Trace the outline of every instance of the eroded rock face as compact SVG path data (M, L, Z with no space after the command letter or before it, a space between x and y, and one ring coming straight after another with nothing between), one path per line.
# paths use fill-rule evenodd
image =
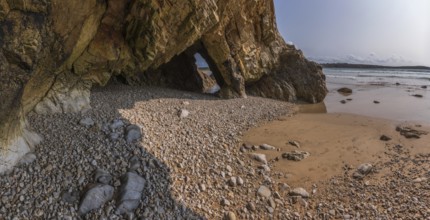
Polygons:
M217 83L221 88L219 95L225 97L244 97L249 94L291 101L301 99L310 102L320 102L326 94L325 79L320 66L305 59L301 51L285 44L276 27L273 2L265 0L186 0L169 1L163 0L84 0L68 1L52 0L16 1L0 0L0 103L0 144L3 158L14 141L23 136L25 114L32 110L41 113L80 111L89 108L90 89L93 84L106 85L112 76L122 76L129 84L152 85L163 85L187 90L204 91L210 79L197 70L193 56L197 51L206 59Z

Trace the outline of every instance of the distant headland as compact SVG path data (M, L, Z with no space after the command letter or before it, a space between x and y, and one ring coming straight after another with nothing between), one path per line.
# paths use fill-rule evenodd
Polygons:
M386 66L380 65L364 64L360 64L340 63L323 63L319 65L322 65L323 67L332 68L365 68L384 69L415 69L426 70L430 70L430 67L424 66Z

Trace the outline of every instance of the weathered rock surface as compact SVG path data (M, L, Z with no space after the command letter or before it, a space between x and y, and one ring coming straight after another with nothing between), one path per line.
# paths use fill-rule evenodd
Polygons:
M122 180L122 185L120 190L120 194L117 206L117 214L121 214L133 212L138 206L141 199L143 190L145 185L145 179L137 174L132 172L127 172L124 176Z
M357 170L353 173L353 177L357 179L362 179L367 175L373 170L373 165L369 163L363 163L365 164L360 164L357 168Z
M82 216L83 215L91 211L92 210L100 208L103 204L112 199L114 193L114 189L112 186L104 184L97 184L93 186L85 193L85 194L80 204L79 208L79 212Z
M230 1L200 0L158 1L154 0L132 1L119 0L37 1L12 1L0 0L0 103L0 144L4 157L12 158L8 149L18 150L15 143L23 134L25 115L33 110L39 113L51 113L87 111L90 107L90 91L93 84L106 85L111 78L119 78L129 84L140 85L159 85L195 91L205 91L215 80L220 87L219 95L223 97L244 97L249 94L291 101L301 99L310 102L320 102L326 94L325 79L320 66L307 60L300 51L285 43L276 28L273 2L264 0L249 1L245 0ZM213 74L213 78L209 78L197 70L194 55L197 51L205 58ZM17 160L12 160L4 167L10 167Z
M295 151L283 153L282 156L284 158L288 160L299 161L300 161L310 156L310 154L309 152L294 150Z

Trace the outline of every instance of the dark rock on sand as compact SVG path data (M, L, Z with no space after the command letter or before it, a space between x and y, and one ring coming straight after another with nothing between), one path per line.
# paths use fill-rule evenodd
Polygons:
M384 135L383 134L380 138L381 141L390 141L391 139L391 137Z
M352 89L346 87L342 87L344 88L341 88L337 90L340 94L345 95L351 95L353 91L352 90Z
M341 100L340 103L345 104L346 104L346 100Z
M427 86L423 85L425 86L421 86L422 89L427 89Z
M296 151L289 152L282 154L282 157L288 160L299 161L300 161L310 156L310 152L300 151L294 150Z
M416 130L409 127L405 127L397 126L396 129L396 131L400 132L401 135L409 139L413 138L418 139L419 139L421 135L426 135L429 133L425 131Z
M290 140L288 143L293 146L298 147L296 148L300 148L300 143L299 142L294 140Z
M419 94L413 94L412 96L419 98L423 98L423 95Z
M116 213L119 214L130 213L134 211L139 205L142 195L143 190L145 185L145 179L137 174L133 172L127 172L122 179L122 187L121 185L119 200L118 200Z
M374 100L373 103L376 104L380 104L380 101Z
M96 184L90 188L85 194L83 198L79 207L79 213L82 215L86 214L92 210L100 208L103 204L112 199L114 193L114 189L112 186L104 184Z
M360 164L357 168L357 170L353 173L353 177L357 179L362 179L367 175L373 170L373 165L368 163L363 163L365 164Z

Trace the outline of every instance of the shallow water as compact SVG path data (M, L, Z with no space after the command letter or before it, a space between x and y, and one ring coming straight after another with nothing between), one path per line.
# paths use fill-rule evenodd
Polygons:
M401 70L386 70L362 69L324 69L327 79L327 87L329 91L323 103L312 105L300 105L301 112L306 113L348 113L394 120L404 122L408 121L426 124L430 124L430 82L426 77L430 77L430 72L423 71ZM353 93L347 96L340 94L337 90L343 87L347 87L352 89ZM423 95L422 99L412 96L416 94ZM422 87L427 85L427 89ZM345 104L340 103L345 100ZM376 101L380 103L373 103Z

